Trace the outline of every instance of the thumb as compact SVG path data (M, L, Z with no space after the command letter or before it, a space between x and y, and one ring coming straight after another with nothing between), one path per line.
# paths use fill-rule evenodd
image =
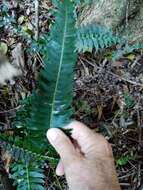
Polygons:
M74 161L77 156L77 153L72 143L68 137L59 129L55 128L51 128L53 129L49 129L47 133L47 137L49 141L58 153L59 154L64 165L65 166L69 164Z

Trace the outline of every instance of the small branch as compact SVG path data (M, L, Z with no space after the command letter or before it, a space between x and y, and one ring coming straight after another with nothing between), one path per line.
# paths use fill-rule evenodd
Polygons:
M39 37L39 0L35 0L35 40L38 41ZM37 57L35 54L34 58L33 67L33 72L36 73L36 67L35 66L37 61Z
M39 0L35 0L35 40L37 41L39 37Z
M142 122L140 110L139 111L140 98L138 102L137 116L138 130L138 141L139 139L138 148L138 152L142 151L141 150L142 142L142 129L141 125L142 127ZM138 168L137 177L138 181L137 182L137 187L140 187L141 183L141 161L139 161L138 164Z
M127 82L133 85L142 87L143 89L143 84L141 83L136 82L126 78L118 75L109 71L107 71L108 73L122 80L123 81Z

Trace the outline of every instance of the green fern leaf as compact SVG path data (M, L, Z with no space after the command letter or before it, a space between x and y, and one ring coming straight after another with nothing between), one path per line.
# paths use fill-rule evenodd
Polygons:
M38 167L38 163L35 162L31 164L26 164L24 165L20 163L14 164L13 165L11 171L12 171L12 175L10 176L14 181L14 185L17 186L17 190L45 190L46 188L44 187L45 181L44 170Z
M2 148L10 153L12 157L15 161L21 161L22 163L27 164L36 160L42 163L44 163L45 160L48 160L48 162L54 165L56 165L58 161L59 160L47 154L43 154L43 155L39 153L39 155L36 151L34 152L35 151L30 151L28 146L28 149L27 149L21 145L21 146L16 144L16 142L14 142L10 141L8 137L6 138L5 136L5 138L0 135L0 143ZM50 150L50 147L49 148ZM47 152L48 154L48 151Z
M39 78L38 88L34 96L33 101L33 105L32 118L30 124L28 125L28 129L33 130L45 131L49 128L54 127L61 127L68 123L72 113L71 102L72 104L72 95L74 72L74 67L76 60L76 54L74 51L76 35L75 26L75 21L73 13L74 9L73 3L68 0L63 1L65 2L60 2L59 5L58 10L56 14L56 21L54 25L51 30L51 40L48 46L47 55L45 59L45 63L44 68L40 73Z
M92 52L93 49L97 50L102 49L109 47L110 47L119 43L121 43L121 39L117 36L113 34L110 30L104 27L97 25L93 24L89 24L89 25L79 27L77 31L77 34L76 49L79 52L85 53L83 52Z

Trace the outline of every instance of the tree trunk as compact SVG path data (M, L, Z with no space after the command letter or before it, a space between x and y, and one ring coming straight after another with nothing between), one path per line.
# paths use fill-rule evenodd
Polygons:
M123 36L129 37L128 38L130 42L143 42L143 0L93 0L93 3L87 7L84 8L82 12L79 20L79 24L96 23L110 28L115 32Z

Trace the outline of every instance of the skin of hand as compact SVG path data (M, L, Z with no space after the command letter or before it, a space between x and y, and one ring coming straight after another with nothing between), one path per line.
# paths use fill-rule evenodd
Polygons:
M102 135L95 133L80 122L75 121L71 123L65 128L72 129L72 140L69 139L61 130L56 128L48 130L47 135L49 141L57 151L61 158L56 170L57 175L61 176L65 174L70 190L121 190L117 177L112 150L110 145Z

